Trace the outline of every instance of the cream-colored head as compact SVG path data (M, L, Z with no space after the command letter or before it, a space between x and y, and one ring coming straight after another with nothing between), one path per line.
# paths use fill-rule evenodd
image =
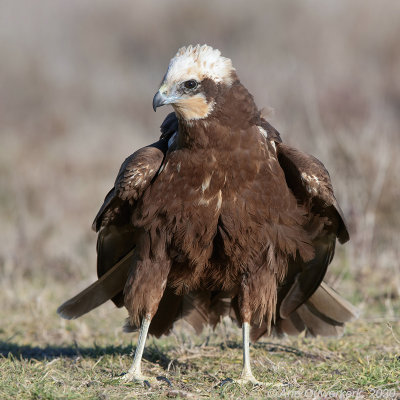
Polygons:
M219 50L206 45L198 45L180 48L174 57L170 62L159 91L156 94L153 100L153 106L154 110L159 106L166 104L172 104L176 112L187 121L206 118L210 113L214 106L214 101L206 92L207 88L202 84L207 80L216 85L221 84L228 86L232 85L234 69L231 60L222 56Z
M199 45L193 46L189 46L180 48L174 57L170 62L164 81L170 82L180 82L192 79L201 82L204 78L208 78L217 83L223 83L229 85L232 83L231 73L233 69L231 60L222 56L219 50L213 48L207 45Z

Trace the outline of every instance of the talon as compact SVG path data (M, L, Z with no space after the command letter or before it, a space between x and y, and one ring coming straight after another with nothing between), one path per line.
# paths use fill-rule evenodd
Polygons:
M159 376L155 378L159 381L162 381L167 383L169 387L173 387L173 386L171 382L167 377L163 376Z
M252 383L254 386L258 386L269 387L269 388L274 387L281 387L289 385L287 383L275 382L263 382L259 381L252 376L245 376L247 377L242 377L238 379L233 380L233 382L238 384L240 385L244 385L248 383Z
M122 382L127 383L135 382L137 383L141 383L146 387L151 389L152 385L157 383L157 381L162 381L168 384L169 387L173 387L171 381L167 378L163 376L159 376L155 378L142 375L142 374L137 372L128 372L124 374L122 374L119 378Z
M214 387L218 388L216 387L222 387L227 384L229 383L233 383L235 381L231 378L226 378L222 380L219 384Z
M150 388L151 386L150 382L154 383L155 379L151 377L147 377L142 375L141 373L136 373L128 372L119 377L119 378L122 382L127 383L137 382L138 383L142 383L146 386Z
M143 382L144 386L148 386L146 387L151 388L151 386L148 380L144 380Z
M130 380L130 378L127 373L123 373L119 375L118 378L121 381L125 382L129 382Z
M261 382L257 380L253 377L254 378L242 378L235 380L234 381L234 382L240 384L238 385L248 384L246 383L251 383L256 386L262 386L269 385L269 383L267 383Z
M287 382L276 382L275 383L271 383L269 384L275 387L278 387L289 386L289 383Z

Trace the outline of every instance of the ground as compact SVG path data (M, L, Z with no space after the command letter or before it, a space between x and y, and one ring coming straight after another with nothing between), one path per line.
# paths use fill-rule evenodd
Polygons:
M271 383L265 387L241 386L230 383L220 386L222 380L240 376L242 354L240 329L226 318L215 330L207 329L200 335L195 335L190 327L180 324L170 336L158 339L150 338L144 353L143 372L149 376L166 376L174 386L170 387L164 382L148 386L136 383L124 384L117 378L129 368L138 335L123 333L121 327L126 314L123 310L117 310L111 303L76 321L62 321L55 313L56 305L64 299L67 292L72 294L73 290L54 282L47 281L43 287L33 287L27 282L18 284L19 296L0 311L0 319L3 323L0 332L0 398L26 399L81 398L115 399L144 398L211 398L234 399L239 397L262 398L304 398L323 393L322 398L337 398L344 393L351 398L394 398L400 396L399 378L400 364L400 321L395 318L369 318L363 316L346 326L345 334L340 338L266 337L250 347L254 375L261 381ZM380 307L378 300L374 306L378 316Z

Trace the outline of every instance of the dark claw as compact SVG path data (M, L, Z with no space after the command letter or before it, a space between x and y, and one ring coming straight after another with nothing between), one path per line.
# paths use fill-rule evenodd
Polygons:
M149 388L151 388L151 386L148 380L144 380L143 383L143 384Z
M216 388L221 387L222 387L228 383L232 383L234 382L232 378L227 378L223 380L217 385L216 384Z
M169 387L172 387L173 386L170 380L167 378L163 376L159 376L155 378L159 381L163 381L167 383Z

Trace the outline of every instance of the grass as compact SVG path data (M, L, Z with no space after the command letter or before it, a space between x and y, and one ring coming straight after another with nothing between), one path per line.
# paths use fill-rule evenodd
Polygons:
M129 368L132 348L127 338L121 345L72 345L60 346L47 344L43 346L18 345L15 341L1 341L1 370L0 397L20 399L87 398L114 399L143 397L152 399L172 397L195 398L214 398L233 399L239 396L266 397L284 397L284 393L304 393L308 391L335 392L338 397L341 392L356 392L365 398L370 398L380 390L392 399L399 394L399 372L400 368L399 345L391 331L400 333L400 324L390 328L381 322L373 324L358 322L350 325L345 335L339 340L308 339L304 338L268 339L252 346L251 354L254 373L262 382L283 383L282 387L254 387L250 384L242 387L235 384L218 385L224 379L238 377L241 369L241 347L238 335L228 340L220 333L194 339L186 333L156 341L150 339L144 355L143 371L150 376L167 376L173 384L172 389L165 382L148 387L137 383L125 384L117 380L121 373Z
M124 334L121 328L125 312L107 304L76 321L64 321L56 315L55 308L69 290L55 282L47 281L39 300L33 303L31 295L39 290L25 282L25 288L19 279L18 289L21 296L12 309L2 309L0 316L3 323L0 333L0 398L27 399L118 399L143 398L153 399L166 398L210 398L235 399L239 397L254 398L301 398L318 392L336 398L346 392L350 398L375 398L379 395L395 398L400 395L400 321L395 318L361 318L348 324L342 338L268 337L251 346L253 372L259 380L275 384L274 386L256 387L249 384L245 386L230 383L220 386L221 380L238 377L241 371L242 350L240 329L226 318L214 331L207 329L197 337L185 323L179 323L170 336L148 340L144 355L143 370L149 377L166 376L173 383L171 388L164 381L148 387L137 383L121 383L119 378L130 366L138 334ZM376 304L374 310L378 315L382 305Z

